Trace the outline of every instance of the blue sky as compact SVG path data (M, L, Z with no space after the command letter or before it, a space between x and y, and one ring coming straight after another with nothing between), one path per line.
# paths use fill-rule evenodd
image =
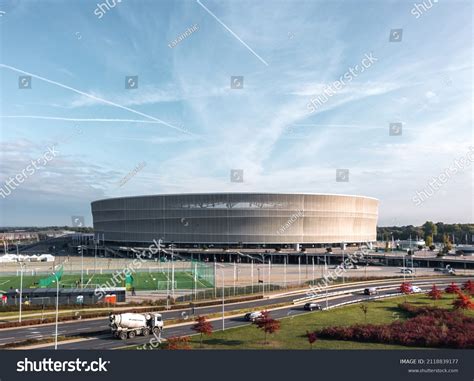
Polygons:
M473 222L472 162L450 178L428 199L417 207L412 198L455 160L466 155L472 142L472 2L440 0L417 18L412 10L417 1L229 1L201 0L202 4L236 35L232 34L196 1L158 1L124 0L97 17L97 0L40 1L0 0L0 79L1 89L0 112L0 187L55 143L60 154L25 180L5 198L0 198L0 226L70 224L72 215L83 215L91 225L90 202L100 198L161 193L228 191L299 192L358 194L380 198L379 225L419 224L428 219L447 222ZM360 62L367 53L378 59L311 114L307 103ZM168 45L195 24L199 28L171 49ZM243 183L230 182L230 169L244 169ZM19 75L32 75L31 89L18 89ZM403 122L402 136L389 136L389 123ZM389 42L390 29L403 28L402 42ZM138 89L125 89L125 77L138 75ZM244 76L243 89L230 89L231 76ZM336 182L337 168L349 169L349 182Z

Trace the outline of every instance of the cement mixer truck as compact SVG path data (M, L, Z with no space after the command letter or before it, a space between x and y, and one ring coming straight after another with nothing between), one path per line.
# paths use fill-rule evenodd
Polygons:
M158 313L123 313L121 314L112 314L109 316L111 331L114 337L124 340L128 338L132 339L138 335L147 336L153 333L157 335L162 331L164 324L163 325L162 315Z

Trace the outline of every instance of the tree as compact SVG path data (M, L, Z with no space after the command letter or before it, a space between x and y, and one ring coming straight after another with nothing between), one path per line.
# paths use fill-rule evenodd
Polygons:
M427 247L431 247L432 243L433 245L433 240L431 235L427 235L429 236L425 236L425 244Z
M167 339L167 344L166 349L171 350L183 350L190 349L189 342L189 337L184 336L184 337L175 336Z
M368 305L366 304L362 304L361 303L360 308L364 314L364 319L366 323L367 314L368 310Z
M436 300L441 299L442 295L442 293L437 287L434 283L431 290L428 294L428 295L432 300Z
M461 291L457 292L458 297L453 302L454 309L474 309L474 303L471 301L469 296L462 293Z
M450 243L449 236L446 234L444 234L443 237L443 246L442 251L445 255L446 254L452 249L451 241Z
M426 221L422 226L423 231L424 235L425 241L427 241L428 237L432 237L437 235L438 232L437 225L436 225L431 221Z
M310 332L306 331L306 336L310 345L310 349L312 349L312 346L315 341L316 343L317 337L317 336L316 332Z
M460 292L460 288L453 282L447 287L446 286L445 292L447 293L454 294Z
M400 285L399 290L399 292L405 294L410 294L412 290L412 287L410 283L408 282L404 282Z
M212 324L208 321L207 322L206 316L199 316L194 320L197 322L193 325L192 329L200 334L200 348L202 348L202 344L203 334L208 335L208 336L212 334L213 330Z
M474 282L473 282L470 280L469 280L463 284L462 289L463 290L469 294L472 295L474 295Z
M270 316L268 311L263 311L262 310L261 315L258 319L254 321L254 323L258 328L263 330L265 334L265 345L267 342L267 334L272 334L276 332L280 329L280 323L279 321L274 319Z

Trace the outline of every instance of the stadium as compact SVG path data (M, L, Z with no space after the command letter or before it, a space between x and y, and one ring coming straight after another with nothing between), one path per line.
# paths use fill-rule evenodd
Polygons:
M161 238L162 243L186 247L210 246L227 248L236 247L244 248L275 247L312 247L330 244L376 242L376 229L378 214L378 199L360 196L328 194L262 193L203 193L201 194L171 194L114 198L94 201L91 205L95 235L104 240L106 245L133 246L143 246Z

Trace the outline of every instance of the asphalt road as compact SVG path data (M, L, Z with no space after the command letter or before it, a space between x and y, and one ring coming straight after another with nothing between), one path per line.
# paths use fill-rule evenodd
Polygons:
M72 336L92 332L97 332L89 338L75 342L58 342L58 349L115 349L130 345L139 345L147 343L153 336L147 337L138 337L124 341L113 338L109 331L108 318L79 321L59 324L59 336ZM268 305L287 303L288 306L271 312L272 317L279 319L306 313L302 305L292 305L293 300L304 295L304 293L297 295L293 295L255 301L230 304L225 306L225 311L228 313L232 311L243 310L251 311L264 309ZM190 329L193 323L190 309L171 311L162 311L165 322L162 338L177 336L190 335L195 333ZM28 339L37 339L54 336L54 325L42 325L44 326L25 327L20 329L0 330L0 344ZM416 280L410 283L415 285L426 284L420 287L424 290L429 290L434 283L441 287L454 281L459 284L471 278L463 277L426 280ZM362 298L361 292L353 292L338 296L328 301L328 307L342 303ZM251 324L240 317L229 317L225 319L225 329ZM222 305L196 308L195 314L203 315L222 312ZM189 317L189 324L166 328L166 320L184 318ZM341 286L336 289L331 289L330 293L364 288L364 284L359 285ZM377 287L392 286L396 288L400 285L400 280L395 281L391 280L378 284ZM222 329L222 320L211 321L215 331ZM380 290L379 295L393 294L397 290ZM42 349L53 349L55 345L45 345ZM318 303L325 307L326 303L323 297Z

